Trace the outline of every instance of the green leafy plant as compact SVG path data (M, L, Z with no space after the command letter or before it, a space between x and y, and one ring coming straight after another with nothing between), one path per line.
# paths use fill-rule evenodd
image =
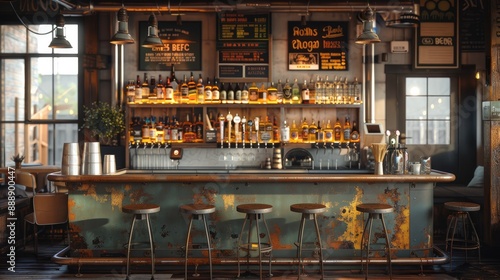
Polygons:
M123 110L117 106L112 106L108 103L102 102L94 102L91 107L84 106L84 120L83 128L88 129L93 137L97 136L102 145L111 145L118 135L125 130L125 115Z

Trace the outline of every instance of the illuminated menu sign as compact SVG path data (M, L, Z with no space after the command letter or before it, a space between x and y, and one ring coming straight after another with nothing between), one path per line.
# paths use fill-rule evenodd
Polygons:
M139 70L152 70L157 71L166 70L170 70L172 63L177 71L198 71L202 69L201 64L201 35L202 25L200 21L183 21L181 26L174 21L160 21L158 24L158 34L164 43L162 47L145 48L139 45ZM139 22L140 38L138 43L142 43L147 36L148 22Z
M327 22L313 21L307 22L305 26L299 21L290 21L288 24L288 60L289 70L303 70L348 71L348 22Z
M217 45L219 69L219 78L268 78L269 58L270 14L253 14L249 15L235 12L217 14ZM255 69L266 69L263 71L255 71Z

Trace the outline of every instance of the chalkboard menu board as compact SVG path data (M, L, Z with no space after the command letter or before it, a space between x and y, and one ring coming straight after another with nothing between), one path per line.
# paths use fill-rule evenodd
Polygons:
M176 71L198 71L202 69L201 64L201 39L202 25L200 21L183 21L181 26L174 21L160 21L158 24L158 36L162 39L164 46L160 47L149 48L139 47L139 70L152 70L156 71L169 70L174 63ZM142 43L147 36L148 22L140 22L139 23L140 36L139 43Z
M234 12L222 13L217 15L217 45L219 69L219 78L268 78L269 58L270 14L246 14ZM257 71L254 69L262 69Z
M458 68L460 64L459 47L458 18L458 0L439 0L435 1L426 1L424 5L420 7L420 23L415 33L416 37L415 42L415 68Z
M290 21L288 24L288 60L289 70L301 70L348 71L348 22L333 22L309 21L305 26L299 21Z
M484 5L483 1L464 1L460 10L460 43L462 52L483 52L485 49L486 40L485 37L485 33L486 29L483 23L485 18L487 18L487 11Z

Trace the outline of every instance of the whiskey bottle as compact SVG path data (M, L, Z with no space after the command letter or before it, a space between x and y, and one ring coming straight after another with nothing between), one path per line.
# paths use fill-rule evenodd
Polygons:
M162 101L166 98L165 97L164 93L165 89L161 73L159 76L158 84L156 86L156 91L157 99Z
M318 128L316 124L314 119L312 119L311 124L309 126L308 137L308 141L312 143L315 143L317 140L317 132Z
M228 84L227 93L227 103L229 104L233 104L234 102L234 90L231 83Z
M214 83L212 87L212 103L220 103L220 92L218 83L218 79L214 78Z
M352 130L350 136L350 141L353 142L359 142L360 140L360 136L356 121L353 121Z
M180 90L180 103L187 103L188 101L189 90L187 80L186 75L184 75L182 85L181 83Z
M171 83L170 76L169 78L168 76L167 81L165 88L165 99L167 103L173 103L174 99L174 91Z
M259 91L258 87L257 87L255 82L252 82L251 86L249 88L249 103L253 104L257 104L258 103L259 95Z
M259 97L259 103L262 104L267 104L267 96L268 94L267 89L264 84L265 83L261 83L261 86L258 91Z
M142 104L142 84L140 79L140 75L137 75L135 87L135 102L140 104L141 102Z
M283 103L290 104L291 104L292 97L292 93L290 84L288 79L287 78L284 86L283 89Z
M310 96L310 94L309 89L307 84L307 80L304 80L304 82L302 86L301 93L302 100L302 104L309 104Z
M349 117L346 116L344 125L343 130L343 140L346 141L350 141L351 129L351 127Z
M295 104L300 104L301 102L301 97L300 90L299 88L297 78L296 80L295 78L294 83L292 86L292 103Z
M197 99L197 93L196 82L195 82L193 73L192 71L188 82L187 84L188 86L188 103L191 103L196 101Z
M275 86L274 82L271 82L271 84L267 89L267 97L268 103L275 104L277 103L277 89Z
M292 122L292 126L290 130L290 141L294 143L300 142L299 141L299 131L297 127L296 122L294 119Z
M234 91L234 103L237 104L241 104L242 102L242 91L238 83L237 82Z
M324 142L325 140L324 134L325 136L325 134L323 129L324 125L324 121L323 123L323 127L321 125L320 121L318 120L316 136L316 140L319 142Z
M227 90L225 85L224 82L222 82L220 88L220 100L222 104L226 104L227 102Z
M204 103L212 103L213 94L212 91L212 86L210 80L211 79L207 77L207 81L205 86L204 89Z
M324 137L325 141L330 142L332 142L334 138L333 128L332 128L330 120L327 120L327 123L325 128L324 129Z
M308 142L309 138L309 125L306 120L306 118L304 118L301 127L301 136L302 142Z
M334 125L334 140L335 142L339 142L342 141L342 128L339 120L338 117Z
M283 102L283 85L281 80L278 80L277 89L277 102L278 104L282 104Z
M249 102L249 89L247 83L244 83L243 88L241 92L241 103L246 104L250 103Z
M142 89L142 100L148 103L150 93L149 84L147 77L147 73L144 73L144 77L143 82L141 87Z
M202 76L200 73L199 76L196 86L196 103L199 104L203 104L205 99L205 93L203 81Z
M175 75L175 71L173 63L171 66L170 81L172 87L173 93L172 102L176 103L180 103L181 98L180 97L179 82L176 77Z
M157 99L157 95L156 88L157 86L155 77L153 75L150 77L149 90L150 94L149 95L149 99L151 102L149 103L156 103Z
M281 128L281 142L284 143L289 143L290 141L290 128L287 123L285 119Z

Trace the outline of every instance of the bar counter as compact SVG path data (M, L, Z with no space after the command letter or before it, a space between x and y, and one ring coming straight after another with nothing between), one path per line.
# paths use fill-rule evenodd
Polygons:
M121 206L131 203L155 203L161 205L161 212L151 215L156 246L157 263L180 265L184 263L183 250L188 220L179 211L179 205L190 203L205 203L215 205L217 210L209 218L210 233L214 240L214 264L235 264L237 239L243 222L244 214L236 212L236 206L245 203L264 203L273 205L273 211L265 216L271 231L273 264L282 265L296 264L296 242L301 214L290 212L290 205L296 203L321 203L327 206L327 211L318 219L324 248L325 263L345 265L358 263L360 256L360 243L365 217L355 209L357 204L376 202L389 204L395 208L394 213L385 214L392 247L393 263L422 265L448 262L447 255L433 246L433 190L436 183L454 181L455 175L434 170L427 175L374 175L366 170L345 171L309 170L180 170L120 170L116 174L95 176L90 175L66 176L56 173L49 174L48 181L65 183L69 193L71 238L71 246L52 258L57 263L72 265L95 264L124 264L125 246L132 216L121 212ZM312 250L303 254L311 262L317 262L317 252ZM314 230L306 225L305 239L311 239L314 235ZM201 253L189 262L208 263ZM147 264L147 258L139 253L133 261ZM203 231L193 234L193 240L203 239ZM133 238L146 238L145 230ZM374 231L380 230L380 225L374 223ZM383 238L377 237L374 242L383 242ZM374 262L385 263L383 257Z

